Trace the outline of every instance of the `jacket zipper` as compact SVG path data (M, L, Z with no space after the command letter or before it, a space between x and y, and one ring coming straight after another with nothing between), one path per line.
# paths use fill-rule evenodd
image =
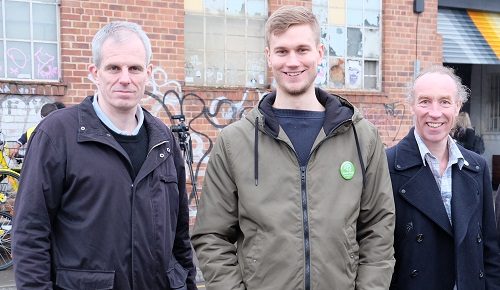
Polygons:
M311 268L310 245L309 229L308 210L308 203L306 185L306 174L307 166L300 166L301 182L301 199L303 218L304 249L305 260L304 263L305 263L304 278L305 290L311 290ZM333 132L341 126L352 120L353 119L346 119L331 130L329 134ZM327 135L325 139L320 142L316 147L312 148L311 152L309 155L309 157L316 148L321 144L333 136ZM286 141L285 143L295 154L298 162L299 160L297 154L289 144Z
M134 230L135 220L133 208L134 208L135 200L135 190L136 184L134 183L138 182L137 178L133 181L131 185L132 197L132 205L131 203L132 210L132 217L131 223L132 227L131 234L131 244L132 242L131 249L131 266L132 284L133 289L137 289L136 285L135 272L135 267L134 258L135 254L133 242L135 239ZM161 142L156 144L149 150L147 154L146 159L152 151L153 149L165 143L167 143L167 141L163 141Z
M310 256L310 247L309 232L308 209L308 203L306 185L306 166L300 166L301 180L301 189L302 201L303 223L304 245L305 263L304 280L305 286L305 290L310 290L311 286L311 278L310 263L311 265Z

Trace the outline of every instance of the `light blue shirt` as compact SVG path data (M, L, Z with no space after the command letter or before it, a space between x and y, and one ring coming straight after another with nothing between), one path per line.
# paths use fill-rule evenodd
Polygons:
M449 157L447 166L441 177L440 172L440 165L439 161L430 151L423 141L415 129L414 134L424 166L428 164L432 172L441 194L441 197L450 222L452 225L451 210L452 188L452 164L458 164L459 169L462 170L463 164L468 165L468 162L464 158L454 140L448 135L448 147Z
M130 133L127 132L119 129L113 123L106 115L99 106L97 92L95 95L94 93L93 103L93 107L95 112L101 121L110 129L116 133L122 135L130 136L134 136L137 135L139 131L142 126L144 119L144 114L140 105L137 105L136 118L138 122L138 124L134 130Z

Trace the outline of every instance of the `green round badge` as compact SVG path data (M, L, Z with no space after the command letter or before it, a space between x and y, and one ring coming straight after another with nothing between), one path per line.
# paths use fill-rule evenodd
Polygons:
M340 173L342 177L346 180L348 180L352 179L355 173L355 167L353 163L349 161L345 161L341 164L340 169Z

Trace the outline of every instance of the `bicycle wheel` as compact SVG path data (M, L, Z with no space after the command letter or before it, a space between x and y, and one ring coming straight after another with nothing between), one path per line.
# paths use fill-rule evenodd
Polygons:
M0 271L8 268L13 265L12 252L12 241L11 237L12 223L12 216L6 212L0 212Z
M14 214L14 204L17 193L19 186L19 174L10 170L0 169L0 211L4 211L8 213L13 216Z

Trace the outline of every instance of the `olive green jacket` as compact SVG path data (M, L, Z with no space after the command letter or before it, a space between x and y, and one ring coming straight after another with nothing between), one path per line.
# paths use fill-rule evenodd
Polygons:
M362 117L356 108L341 98L316 89L316 96L326 109L324 124L314 143L307 166L300 167L292 144L274 117L271 107L275 98L274 93L265 96L257 108L252 110L245 118L223 129L217 140L209 161L192 241L196 251L208 290L302 290L388 289L394 266L393 236L395 217L393 196L384 147L374 126ZM346 160L355 166L354 174L350 180L349 171L339 169ZM366 169L364 176L362 166Z

